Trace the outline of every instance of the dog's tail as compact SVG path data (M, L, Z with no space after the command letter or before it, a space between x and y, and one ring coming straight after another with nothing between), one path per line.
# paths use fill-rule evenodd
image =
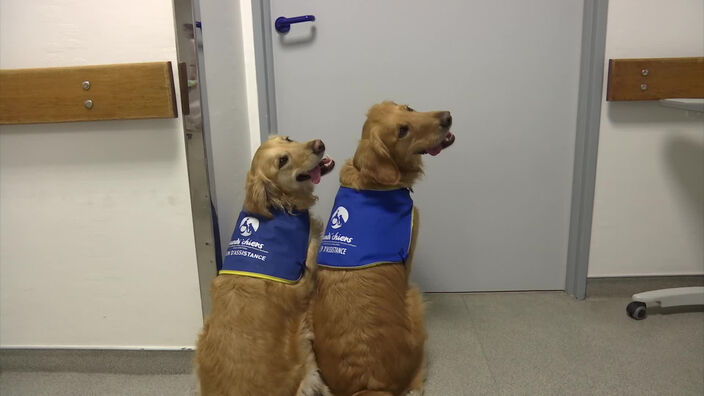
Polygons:
M364 390L355 393L351 396L394 396L394 394L390 392L383 391L369 390Z

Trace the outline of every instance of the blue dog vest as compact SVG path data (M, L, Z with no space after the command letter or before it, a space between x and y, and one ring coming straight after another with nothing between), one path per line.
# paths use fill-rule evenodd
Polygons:
M286 283L296 283L304 273L309 239L310 219L308 211L289 213L282 210L272 211L273 219L262 218L247 213L243 210L240 214L226 252L222 268L218 274L234 274L266 279Z
M351 269L368 267L381 264L405 262L408 258L412 231L413 202L408 189L400 189L387 191L369 190L356 190L341 186L336 196L333 212L327 225L318 256L318 263L326 267Z

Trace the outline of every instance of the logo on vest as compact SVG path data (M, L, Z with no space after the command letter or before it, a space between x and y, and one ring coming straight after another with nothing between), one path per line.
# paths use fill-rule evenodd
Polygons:
M338 229L344 225L349 219L349 214L346 208L340 205L333 213L331 216L331 227L334 229Z
M253 217L245 217L241 222L239 228L240 234L245 237L250 235L258 230L259 226L259 220Z

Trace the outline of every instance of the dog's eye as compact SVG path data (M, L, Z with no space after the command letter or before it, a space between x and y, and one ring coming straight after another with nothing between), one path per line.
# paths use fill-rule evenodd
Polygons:
M403 138L404 137L408 134L409 130L409 128L407 125L403 125L399 127L399 138Z
M287 142L292 142L294 141L289 138L291 137L286 136L285 139Z
M279 168L281 168L287 164L288 160L288 156L283 156L279 158L278 163Z

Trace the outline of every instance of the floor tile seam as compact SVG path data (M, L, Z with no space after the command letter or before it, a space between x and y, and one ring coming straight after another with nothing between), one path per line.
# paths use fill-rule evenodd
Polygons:
M499 390L499 385L487 355L484 347L484 343L478 332L476 327L474 326L473 317L470 310L468 305L465 299L466 296L462 295L460 298L464 307L465 307L466 313L469 319L471 330L475 335L479 344L480 350L485 363L491 377L495 394L498 394Z

